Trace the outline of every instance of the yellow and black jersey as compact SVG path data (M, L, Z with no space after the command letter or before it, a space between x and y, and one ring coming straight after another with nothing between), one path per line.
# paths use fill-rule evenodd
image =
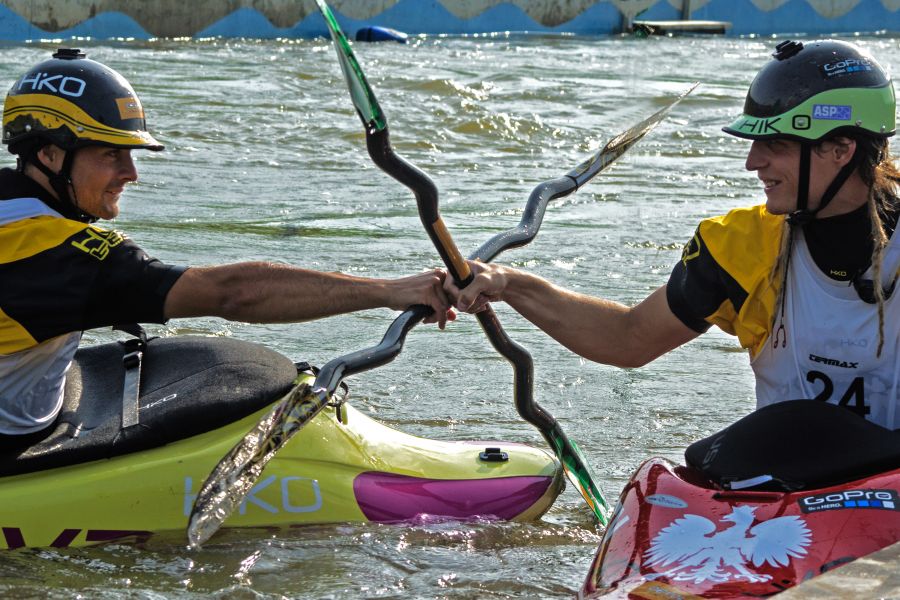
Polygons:
M741 344L755 356L769 335L778 290L770 281L770 275L777 259L784 217L769 214L762 205L749 208L736 209L723 216L707 219L701 222L694 236L685 247L681 259L676 265L667 284L667 297L670 308L677 317L689 327L702 334L713 324L738 337Z
M122 323L145 322L165 323L163 308L166 295L185 269L165 264L149 256L135 244L117 232L65 218L50 208L54 203L42 187L23 174L4 168L0 173L0 322L0 355L21 351L62 334Z

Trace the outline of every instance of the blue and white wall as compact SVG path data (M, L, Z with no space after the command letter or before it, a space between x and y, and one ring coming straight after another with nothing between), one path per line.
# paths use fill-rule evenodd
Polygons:
M463 34L505 31L566 32L590 35L618 33L630 19L662 20L681 19L684 1L690 1L691 19L732 22L731 34L889 32L900 33L900 0L330 0L342 26L350 33L361 27L375 25L390 27L412 34ZM176 37L311 37L328 35L325 25L311 0L0 0L0 41L20 41L84 36L96 39Z

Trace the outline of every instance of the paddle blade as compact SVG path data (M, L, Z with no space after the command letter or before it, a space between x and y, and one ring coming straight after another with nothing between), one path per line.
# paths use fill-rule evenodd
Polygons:
M592 472L585 458L577 444L568 439L562 431L558 428L550 432L550 440L563 467L568 480L575 486L601 525L606 526L608 522L610 508L601 491L595 483L596 478Z
M190 546L197 547L209 539L244 500L258 480L260 473L279 449L327 404L327 395L313 390L308 384L304 383L294 387L217 465L204 482L196 499L190 517L187 533Z
M620 157L665 118L668 113L685 97L700 85L696 83L687 90L677 97L667 105L649 117L613 138L599 151L567 174L574 179L579 187L586 183Z
M348 40L327 4L322 0L316 0L317 5L324 18L329 29L352 101L363 123L367 130L380 131L386 128L387 124L386 119L368 82L353 52Z

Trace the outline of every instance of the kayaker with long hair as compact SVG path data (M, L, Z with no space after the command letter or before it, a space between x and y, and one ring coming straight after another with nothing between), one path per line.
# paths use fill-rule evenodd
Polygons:
M900 340L900 293L894 293L900 262L900 242L896 235L900 174L889 150L889 138L895 133L896 103L891 80L872 56L854 44L830 39L805 43L782 41L750 86L742 114L723 131L752 141L744 167L755 172L763 184L767 203L701 221L666 283L633 307L563 289L533 274L501 265L470 263L476 279L461 292L448 278L445 287L459 309L475 313L492 301L504 301L569 349L589 359L623 367L638 367L697 337L714 324L734 336L748 350L755 375L758 408L793 399L814 399L844 406L871 421L892 430L900 428L898 344Z
M432 271L404 278L387 280L312 271L287 265L255 262L192 268L164 264L115 231L98 227L93 222L118 216L120 194L139 177L130 152L136 149L161 151L163 147L147 130L143 108L131 85L117 72L73 49L65 49L30 69L12 85L3 108L3 142L18 159L17 169L0 169L0 336L0 434L22 435L44 430L53 422L62 404L66 374L84 330L134 322L164 323L170 318L212 316L247 322L295 322L377 307L403 309L416 304L429 305L435 313L426 320L443 326L452 315L442 285L443 272Z

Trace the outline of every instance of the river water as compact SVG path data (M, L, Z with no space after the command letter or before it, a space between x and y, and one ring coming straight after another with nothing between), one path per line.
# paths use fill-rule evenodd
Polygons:
M539 237L530 245L499 257L569 288L632 304L663 283L700 218L761 201L761 184L742 165L748 144L719 132L740 111L749 81L775 45L773 39L517 37L427 37L408 44L356 45L356 51L389 119L395 149L431 175L441 192L441 212L464 255L491 235L516 223L528 194L537 183L566 173L614 135L654 112L696 80L702 85L639 145L578 193L550 205ZM144 103L150 128L168 151L138 154L141 181L126 192L115 226L167 263L198 265L243 260L270 260L382 278L409 274L440 263L418 220L411 194L371 164L330 43L323 40L213 40L104 43L78 42L94 58L111 65L132 81ZM541 521L530 523L355 524L302 528L273 534L223 534L198 551L188 551L179 540L152 540L144 546L114 545L92 549L13 552L0 557L0 595L9 597L92 598L375 598L567 598L580 587L600 537L586 507L571 485ZM510 336L528 348L535 358L535 395L584 451L608 496L614 499L640 461L655 455L679 460L685 447L752 410L755 396L747 358L733 339L716 329L640 370L623 370L582 361L501 304L498 313ZM351 402L359 409L408 433L439 439L497 439L543 445L540 434L515 414L510 366L492 350L474 318L463 316L443 332L423 325L410 333L404 352L390 365L350 378ZM213 319L180 320L149 328L155 335L194 334L232 336L261 343L314 365L377 342L396 314L385 309L302 324L248 325ZM55 44L0 47L0 80L11 83L24 68L48 56ZM858 38L895 73L900 65L900 42L895 38ZM88 343L115 339L110 331L88 332Z

